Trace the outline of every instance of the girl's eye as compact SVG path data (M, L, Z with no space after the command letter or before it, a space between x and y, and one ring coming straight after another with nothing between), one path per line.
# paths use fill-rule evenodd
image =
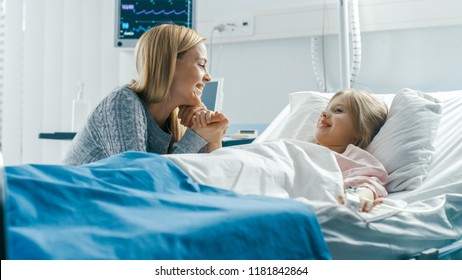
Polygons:
M342 113L343 111L344 110L338 108L333 111L336 113Z

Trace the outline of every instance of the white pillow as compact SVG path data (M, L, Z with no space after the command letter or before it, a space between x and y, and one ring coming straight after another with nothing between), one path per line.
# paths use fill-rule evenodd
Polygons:
M462 182L462 161L461 157L462 153L462 117L461 113L462 103L462 90L450 92L441 92L431 93L431 95L436 97L441 100L442 110L442 115L435 142L435 151L429 170L429 174L427 178L423 183L421 188L440 195L442 191L453 192L462 194L462 183L455 182ZM419 194L424 194L424 192L419 190Z
M386 187L389 192L395 192L400 190L417 188L428 174L428 166L431 160L434 150L433 144L441 115L441 106L434 98L422 93L408 89L404 89L396 94L374 94L375 97L385 102L389 108L389 113L386 123L379 132L366 150L376 157L383 164L390 176L389 181ZM283 116L285 120L278 123L281 127L273 128L273 131L266 131L265 139L260 139L260 142L270 139L287 138L314 142L314 136L316 129L316 122L321 112L327 105L333 94L313 92L296 92L289 94L290 110L288 114Z
M266 141L286 138L312 142L314 142L314 135L316 128L316 122L321 112L327 105L330 99L333 94L328 94L309 91L305 91L301 92L289 93L289 104L269 125L252 143L261 143Z
M289 95L290 112L285 126L280 130L279 138L287 138L311 142L314 142L314 133L315 135L317 121L321 113L326 107L332 95L325 94L321 94L317 92L296 92Z
M385 167L389 174L389 180L386 186L388 192L394 192L404 190L410 190L419 187L428 174L428 167L430 163L435 149L433 145L441 117L441 106L436 99L420 92L408 89L404 89L397 93L392 102L387 119L387 121L366 150L375 156Z

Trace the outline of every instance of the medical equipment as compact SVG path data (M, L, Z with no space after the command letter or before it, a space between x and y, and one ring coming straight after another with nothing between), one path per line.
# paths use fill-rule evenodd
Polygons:
M142 0L135 1L129 0L117 0L115 6L116 6L115 17L115 25L114 46L117 48L131 48L135 47L137 41L144 32L153 27L165 23L172 23L185 26L191 28L195 28L195 18L194 14L195 8L195 0L162 1Z
M242 129L238 131L239 132L230 136L230 137L234 139L243 139L256 138L258 135L258 131L253 129Z
M353 210L359 210L360 204L360 199L356 192L356 189L352 186L351 186L345 191L344 200L344 205Z
M339 43L340 65L340 85L341 89L346 89L351 87L351 84L354 84L359 73L361 62L361 34L359 20L359 5L358 0L352 0L348 1L342 0L338 0L339 18ZM324 92L332 92L333 90L327 81L324 59L324 32L326 16L326 4L324 1L323 14L322 32L321 36L313 36L311 39L311 57L313 70L320 89ZM351 20L351 45L350 47L349 32L349 28L348 19ZM350 51L352 48L352 54L351 69L350 66ZM351 3L350 12L348 14L349 4ZM320 57L322 58L322 62L320 61Z
M83 90L84 84L81 82L79 82L78 85L79 86L76 99L73 100L72 105L72 123L71 130L72 132L76 132L81 129L81 128L84 124L90 112L90 107L88 102L83 99Z
M210 75L214 76L214 72L212 71L213 67L213 48L214 50L213 42L215 31L222 32L225 30L225 26L224 24L220 24L218 25L213 27L210 35L209 42L210 40L209 47L209 60L210 58L209 67L209 71Z
M209 110L216 111L220 111L222 110L224 94L223 90L223 86L224 78L214 78L213 80L206 83L204 89L202 90L202 94L201 99L204 104Z
M353 210L358 211L360 204L360 200L358 196L358 195L355 194L347 191L345 194L345 206Z

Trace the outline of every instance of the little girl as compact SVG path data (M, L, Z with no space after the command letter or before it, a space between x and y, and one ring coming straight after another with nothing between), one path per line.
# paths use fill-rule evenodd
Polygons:
M382 202L376 199L388 195L384 186L388 179L388 174L382 164L364 149L368 146L385 122L388 111L386 105L373 97L365 91L353 89L349 89L335 94L329 102L325 110L322 112L317 124L317 129L315 135L315 139L317 143L330 149L336 152L335 155L343 176L345 190L356 194L360 200L359 211L368 212L377 204ZM343 197L339 197L339 202L343 204Z

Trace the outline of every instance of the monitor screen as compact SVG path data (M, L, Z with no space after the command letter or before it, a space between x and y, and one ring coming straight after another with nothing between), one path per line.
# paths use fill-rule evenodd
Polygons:
M206 83L204 89L203 88L201 99L205 106L210 110L217 111L221 111L222 109L223 97L223 78L218 78Z
M144 32L155 26L165 23L172 23L193 28L193 0L116 0L116 10L115 47L122 48L133 48L140 37Z

